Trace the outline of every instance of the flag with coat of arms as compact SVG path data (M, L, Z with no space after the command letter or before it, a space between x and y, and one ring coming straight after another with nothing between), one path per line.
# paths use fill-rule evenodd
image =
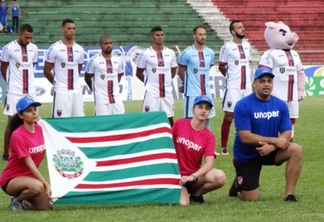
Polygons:
M180 175L169 122L164 112L149 112L147 113L139 113L119 115L88 117L44 119L38 121L43 129L47 153L47 157L53 201L58 204L117 204L140 203L170 203L178 204L179 200L181 187L179 185Z

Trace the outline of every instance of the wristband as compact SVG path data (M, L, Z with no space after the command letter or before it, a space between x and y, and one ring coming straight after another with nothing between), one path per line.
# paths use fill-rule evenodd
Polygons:
M194 178L194 181L197 181L198 179L198 178L194 173L190 175Z

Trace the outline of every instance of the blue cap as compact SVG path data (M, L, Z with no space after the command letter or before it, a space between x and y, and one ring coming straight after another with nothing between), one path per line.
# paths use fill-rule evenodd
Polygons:
M262 76L264 75L268 75L272 77L270 78L274 78L274 74L273 74L271 69L263 67L259 68L257 68L254 74L254 80L258 79Z
M16 107L18 113L20 113L26 109L31 106L41 106L41 103L37 102L34 101L33 98L26 96L22 98L17 102Z
M194 106L199 103L203 102L208 103L212 108L213 106L212 100L208 97L204 95L199 95L201 96L197 96L194 100L193 105Z

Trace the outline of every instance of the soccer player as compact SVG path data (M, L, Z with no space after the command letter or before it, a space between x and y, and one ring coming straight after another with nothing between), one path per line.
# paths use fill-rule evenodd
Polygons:
M38 60L38 49L36 45L31 42L33 35L33 28L28 24L23 24L19 30L18 39L11 42L4 46L3 51L1 57L1 72L4 79L7 83L7 93L4 108L3 114L8 115L8 123L10 120L11 116L13 116L16 112L15 106L19 99L27 95L31 97L36 100L36 89L34 77L34 67ZM3 159L8 161L9 155L9 127L7 122L7 124L4 135L4 150Z
M234 20L230 23L229 30L234 39L228 42L223 45L220 51L219 64L219 71L224 75L226 80L225 87L225 91L223 100L222 104L222 108L224 111L224 116L221 128L221 155L229 155L227 146L230 129L231 124L234 116L233 112L236 104L238 100L247 95L251 94L252 90L251 83L251 75L250 64L252 59L251 54L251 49L250 44L246 41L244 41L245 34L245 30L243 25L240 20Z
M204 26L199 25L193 28L193 32L194 44L188 47L181 52L178 63L179 65L178 74L180 78L184 83L184 90L181 85L178 90L184 93L184 118L192 118L193 116L191 109L193 106L193 102L196 97L200 95L205 95L211 98L211 95L209 83L209 75L210 67L214 65L215 52L206 46L205 47L206 37L206 30ZM215 111L216 110L212 109L207 120L206 125L210 128L209 118L215 117Z
M62 21L61 31L63 35L61 40L51 45L46 54L44 69L44 74L50 83L54 85L52 117L58 118L59 117L67 117L84 116L84 107L79 76L83 65L84 53L84 49L73 40L75 33L75 25L73 20L69 19L66 19Z
M176 73L177 65L176 59L174 51L164 46L164 33L161 27L157 26L151 29L150 38L151 36L152 46L147 49L139 56L138 61L136 75L145 85L145 93L142 110L143 112L156 111L164 111L169 119L170 125L173 126L174 106L174 100L172 92L172 80Z
M181 186L180 205L188 205L193 202L200 203L204 203L203 193L204 194L220 188L225 184L226 178L225 174L223 171L214 168L215 156L214 150L215 146L215 137L211 131L206 126L206 121L213 107L213 103L211 99L204 95L195 97L193 104L192 111L193 115L192 119L184 118L178 119L172 128L173 141L174 141L181 177L180 184ZM206 159L202 165L202 159Z
M99 42L101 48L101 52L93 56L88 63L86 68L85 75L85 80L90 89L92 90L94 95L95 111L95 115L100 115L123 114L125 111L123 102L119 94L119 83L121 79L124 74L124 68L122 60L120 57L112 55L113 47L113 43L112 39L108 36L101 37Z
M290 142L292 126L290 120L288 108L286 103L280 99L271 95L274 83L273 79L274 75L270 69L263 68L259 68L255 71L253 85L255 92L237 102L234 111L234 120L237 133L236 133L233 147L234 157L234 164L236 171L236 177L229 193L230 196L237 196L242 200L257 201L260 195L259 184L260 173L263 165L274 165L278 166L286 162L286 186L284 200L287 201L296 202L297 198L294 194L295 187L299 178L302 166L302 149L300 145Z

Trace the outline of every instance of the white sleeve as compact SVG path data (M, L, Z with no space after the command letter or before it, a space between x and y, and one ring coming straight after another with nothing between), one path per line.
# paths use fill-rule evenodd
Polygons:
M146 58L144 52L142 52L139 56L138 58L137 67L143 69L147 68L146 67Z
M219 62L226 63L228 63L228 51L226 46L228 45L226 44L224 44L221 48L219 56Z

